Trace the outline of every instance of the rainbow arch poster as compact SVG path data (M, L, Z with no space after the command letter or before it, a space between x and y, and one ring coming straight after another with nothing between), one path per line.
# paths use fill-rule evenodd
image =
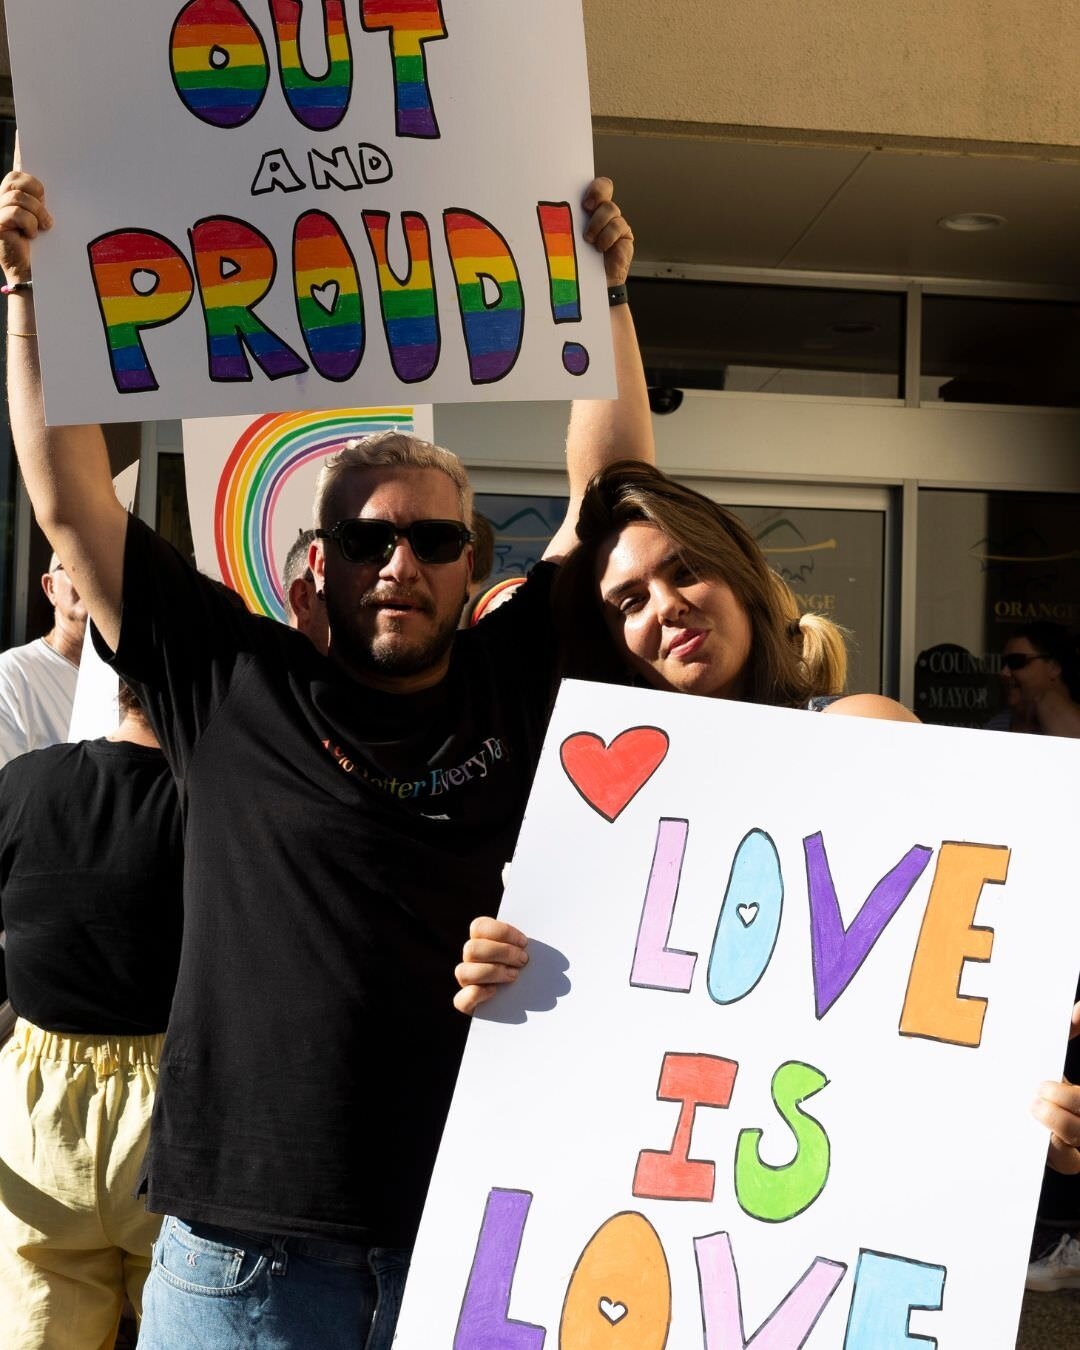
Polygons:
M47 420L52 422L149 420L383 404L611 396L615 386L602 260L582 239L581 196L593 176L590 108L581 0L334 0L308 5L227 0L123 0L9 0L6 11L24 166L44 181L56 228L35 243L35 279Z
M281 573L286 553L300 531L311 527L315 479L326 457L348 439L394 430L432 439L431 406L405 406L273 413L254 418L244 417L185 420L182 428L189 511L197 566L236 590L251 611L284 620Z

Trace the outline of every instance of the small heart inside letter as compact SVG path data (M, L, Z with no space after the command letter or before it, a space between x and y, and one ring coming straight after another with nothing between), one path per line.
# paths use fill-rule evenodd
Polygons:
M667 734L657 727L641 726L624 730L607 746L598 735L586 731L571 735L561 744L560 755L564 771L585 801L608 821L613 822L661 764L667 753L669 742Z
M612 1301L602 1296L599 1302L599 1310L611 1325L616 1325L627 1314L627 1308L624 1304Z
M759 907L757 903L737 905L737 912L740 919L745 927L749 927L755 920L759 911Z
M330 281L321 286L311 286L311 297L328 315L334 312L339 296L339 283L335 281Z

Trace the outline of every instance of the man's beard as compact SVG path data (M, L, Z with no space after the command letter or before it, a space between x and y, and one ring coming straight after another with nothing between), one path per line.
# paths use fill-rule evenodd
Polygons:
M332 654L351 671L393 677L406 677L421 674L438 665L452 646L466 597L463 596L461 607L449 614L430 632L426 639L404 646L395 632L374 636L360 630L357 608L338 607L330 587L324 593L330 629ZM390 599L375 588L361 596L359 613L374 606L380 599ZM411 596L409 602L429 615L435 612L429 601L417 603Z

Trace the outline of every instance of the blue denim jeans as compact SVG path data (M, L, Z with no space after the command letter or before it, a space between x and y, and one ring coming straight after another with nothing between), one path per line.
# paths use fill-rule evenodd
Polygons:
M241 1232L167 1216L153 1250L151 1272L144 1289L139 1350L316 1350L390 1350L409 1264L409 1250L357 1246L319 1238L299 1238Z

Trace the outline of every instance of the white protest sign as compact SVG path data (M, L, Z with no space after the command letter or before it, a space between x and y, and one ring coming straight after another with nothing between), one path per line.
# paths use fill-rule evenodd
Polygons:
M592 177L591 127L580 0L325 0L323 5L229 0L96 0L7 0L6 9L24 166L43 180L57 226L35 243L35 279L47 418L52 422L155 419L401 401L557 399L615 393L602 260L580 238L582 193Z
M1076 780L1076 742L871 721L629 689L566 683L553 716L500 914L530 935L531 962L473 1025L412 1263L395 1350L663 1350L780 1350L940 1346L942 1350L1013 1347L1048 1136L1028 1113L1039 1080L1059 1076L1080 948L1077 842L1072 794L1048 786ZM1001 781L1047 786L1036 793L1002 793Z
M300 531L311 528L315 482L324 460L348 439L388 431L400 431L431 440L433 420L430 406L268 414L260 418L194 419L183 423L183 441L188 504L197 567L238 591L251 611L284 621L285 615L281 574L286 554Z

